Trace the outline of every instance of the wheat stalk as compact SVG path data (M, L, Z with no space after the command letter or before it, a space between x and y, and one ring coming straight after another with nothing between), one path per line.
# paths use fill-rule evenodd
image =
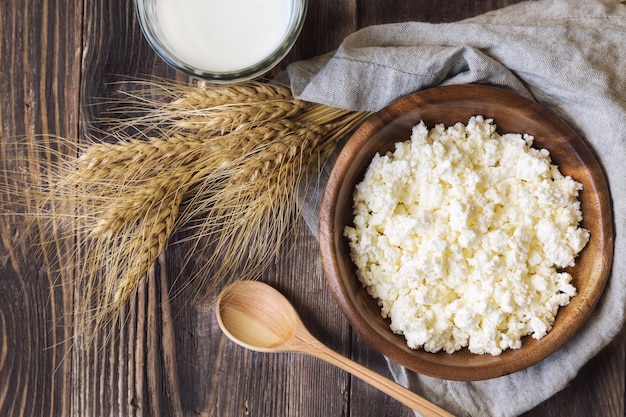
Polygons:
M293 117L310 104L293 98L288 88L284 86L264 83L252 83L234 84L206 88L161 82L147 84L147 90L124 92L118 101L111 101L115 106L110 112L114 118L109 119L111 127L107 134L115 135L115 129L124 129L124 136L128 136L128 132L134 130L137 137L143 140L149 127L155 128L161 127L160 135L164 138L188 129L195 134L210 135L215 134L222 135L232 130L246 128L253 124L261 124L267 121ZM119 124L119 116L131 113L132 117ZM139 83L145 89L146 83ZM159 98L150 98L154 95Z
M233 105L264 102L281 99L292 100L293 97L288 87L279 84L261 83L243 83L239 84L230 84L206 88L201 87L187 87L179 85L174 85L174 89L180 91L179 98L171 101L170 106L182 109L214 108L223 105Z
M212 111L204 109L199 109L180 114L180 118L176 123L176 128L194 131L195 130L194 134L201 135L223 134L230 131L252 124L261 124L271 120L288 119L300 113L304 110L306 103L292 99L290 100L275 100L264 102L247 104L242 110L241 106L224 106L224 108Z

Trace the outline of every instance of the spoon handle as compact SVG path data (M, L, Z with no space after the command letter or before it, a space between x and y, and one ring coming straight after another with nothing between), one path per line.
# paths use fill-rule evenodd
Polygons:
M454 417L452 414L439 407L413 392L373 371L335 352L311 336L311 340L307 340L307 347L302 352L318 358L336 366L353 375L383 392L405 405L416 411L420 412L424 417Z

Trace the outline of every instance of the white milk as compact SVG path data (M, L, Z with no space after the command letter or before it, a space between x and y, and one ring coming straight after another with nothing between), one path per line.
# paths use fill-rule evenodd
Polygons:
M156 0L156 12L158 23L169 46L182 60L198 68L211 72L221 72L239 70L255 64L267 57L281 42L287 31L292 10L291 0Z

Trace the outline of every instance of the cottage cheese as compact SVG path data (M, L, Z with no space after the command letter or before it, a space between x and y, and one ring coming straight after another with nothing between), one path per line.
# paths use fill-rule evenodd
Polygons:
M392 331L404 336L409 347L434 352L442 350L451 353L465 347L474 353L498 355L504 350L521 348L521 337L528 335L540 340L552 327L559 307L567 305L576 292L569 274L560 269L574 264L575 258L589 240L589 231L579 227L582 216L578 194L583 186L553 166L548 150L531 148L532 136L517 134L498 134L492 120L475 115L466 125L459 123L447 128L440 124L429 131L423 122L413 128L411 140L395 144L395 152L374 156L362 182L357 185L354 194L354 227L345 227L344 234L349 242L352 260L357 266L359 279L370 295L378 300L383 317L390 318Z

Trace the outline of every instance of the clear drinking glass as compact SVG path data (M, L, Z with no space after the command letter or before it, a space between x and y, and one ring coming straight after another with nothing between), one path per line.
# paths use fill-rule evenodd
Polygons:
M173 0L135 0L136 10L144 36L159 56L171 66L192 76L214 83L225 83L249 80L262 75L279 63L292 48L301 31L306 15L308 0L277 0L273 3L261 0L181 0L174 5ZM281 4L280 21L272 23L272 16L267 13L274 13L269 4ZM261 48L257 47L261 38L272 31L272 43L267 43ZM250 9L242 9L246 4L255 6L254 16L250 16ZM244 14L249 21L244 22L236 19ZM217 7L219 13L212 13L211 7ZM224 13L229 15L227 19L217 17L218 15L223 17ZM235 42L239 42L229 50L229 45ZM207 64L212 58L216 59L215 63ZM202 24L205 19L213 23ZM181 33L186 33L186 38L180 37ZM253 29L258 23L259 29Z

